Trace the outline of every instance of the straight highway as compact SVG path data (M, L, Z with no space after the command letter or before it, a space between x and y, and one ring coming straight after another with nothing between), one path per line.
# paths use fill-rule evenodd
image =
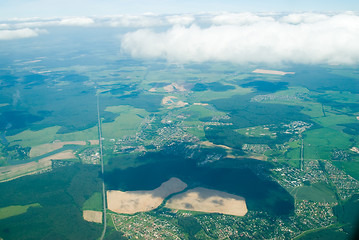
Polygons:
M104 237L106 233L107 224L106 215L106 208L107 210L106 203L106 194L104 180L104 166L103 157L102 130L101 122L100 111L99 94L97 94L97 105L98 125L98 133L99 139L100 159L101 164L102 182L102 189L103 209L103 220L104 226L102 234L100 239L103 240Z

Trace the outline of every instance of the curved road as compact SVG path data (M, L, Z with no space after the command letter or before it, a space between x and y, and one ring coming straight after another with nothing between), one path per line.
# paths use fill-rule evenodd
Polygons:
M107 210L106 203L106 196L104 180L104 169L103 154L102 135L102 130L100 114L99 95L98 93L97 96L97 104L98 124L98 134L99 138L100 158L101 165L102 179L102 189L103 209L103 218L104 226L102 234L100 239L103 240L104 237L106 233L107 224L106 215L106 208Z

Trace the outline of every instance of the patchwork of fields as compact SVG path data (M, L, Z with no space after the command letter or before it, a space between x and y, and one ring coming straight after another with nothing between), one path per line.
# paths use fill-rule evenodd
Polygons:
M82 168L66 179L66 190L77 196L71 200L52 189L46 192L49 200L60 194L76 211L76 218L84 229L97 230L104 217L109 218L111 231L129 231L133 223L143 227L138 221L140 217L167 230L169 235L187 238L194 235L216 239L216 232L225 225L232 236L255 229L272 235L270 228L292 238L312 229L324 228L337 224L349 224L336 221L332 210L335 205L342 206L358 193L359 167L359 153L353 150L359 147L359 98L352 86L359 80L351 68L315 67L308 69L296 66L276 71L221 63L176 66L162 62L120 61L113 65L96 65L54 67L44 61L40 63L23 63L25 67L22 71L15 67L11 72L0 71L0 80L11 74L16 84L0 88L0 181L5 185L17 181L15 189L36 188L43 175L50 179L60 170ZM51 208L42 192L38 192L40 201L25 201L26 196L20 195L16 203L0 198L0 220L8 227L0 228L0 236L15 236L13 220L46 213ZM100 111L104 149L105 175L98 174L100 160L97 121L96 94L100 99ZM162 195L155 188L172 177L176 177L187 183L186 187ZM108 191L107 198L108 216L99 216L103 204L98 182L104 179ZM309 215L311 211L326 211L322 225ZM94 186L77 195L73 192L81 188L80 183L90 183ZM304 218L309 227L296 227ZM52 233L58 236L63 229L53 229ZM28 186L25 179L32 179L33 185ZM71 226L65 224L66 231L71 232ZM192 233L187 225L195 226ZM29 232L30 224L23 227ZM338 83L339 88L329 89ZM94 168L87 173L86 167ZM327 83L326 78L333 82ZM152 205L154 199L158 202Z

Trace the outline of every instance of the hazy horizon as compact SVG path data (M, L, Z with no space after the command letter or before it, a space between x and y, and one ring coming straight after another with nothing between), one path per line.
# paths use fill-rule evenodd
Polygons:
M203 13L208 12L303 12L330 12L359 11L359 5L356 1L348 0L339 2L334 0L326 1L322 0L313 2L308 0L302 1L287 1L283 0L267 1L262 1L256 0L248 2L243 0L235 1L231 0L217 1L191 1L187 0L178 2L173 0L152 0L148 1L140 0L131 1L127 0L116 1L112 0L101 1L89 0L28 0L14 0L12 1L2 1L0 4L0 19L25 18L39 17L43 18L54 17L77 16L98 16L124 14L142 14L146 13L163 14Z

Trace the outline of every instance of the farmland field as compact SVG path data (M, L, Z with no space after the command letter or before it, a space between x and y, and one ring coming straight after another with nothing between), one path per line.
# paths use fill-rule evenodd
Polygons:
M243 64L235 61L167 61L163 59L137 58L120 50L127 32L141 30L141 18L129 18L122 22L111 22L117 17L93 18L94 27L68 26L59 20L56 26L46 27L46 31L38 30L36 37L11 41L1 40L0 59L0 218L0 239L100 239L105 218L107 225L105 239L122 239L138 237L144 239L285 239L335 236L340 238L352 234L355 214L348 216L347 208L356 207L355 197L359 190L359 122L358 69L356 65L300 64L288 62ZM157 27L148 27L146 34L160 34L165 28L164 36L178 30L202 30L216 22L207 22L210 16L194 16L199 25L179 25L171 30L166 24L170 21L179 21L169 16L160 16ZM164 191L160 186L170 179L181 179L185 185L175 191ZM284 14L267 16L280 24L288 17ZM138 21L138 26L117 27L130 21ZM0 28L23 25L5 22ZM147 14L149 23L158 16ZM286 23L295 28L302 25ZM103 202L108 211L104 215ZM40 24L34 19L30 24ZM216 21L225 21L219 17Z
M0 219L5 219L14 216L22 214L27 212L27 210L31 207L41 207L41 205L37 203L33 203L35 204L30 204L22 206L11 206L0 208Z

